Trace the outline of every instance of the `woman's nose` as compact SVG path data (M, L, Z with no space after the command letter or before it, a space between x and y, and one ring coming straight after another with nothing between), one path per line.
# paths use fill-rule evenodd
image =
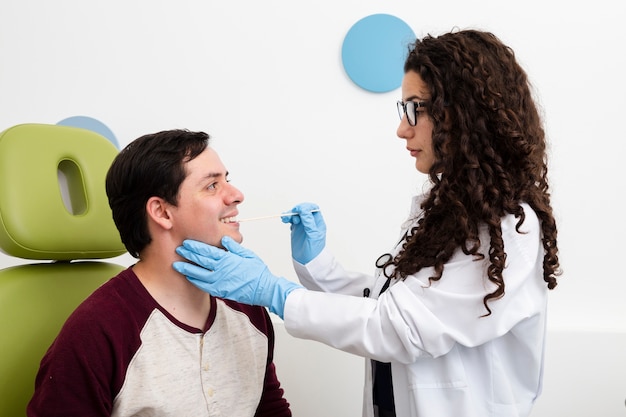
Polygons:
M406 115L401 119L396 132L398 138L403 139L407 139L410 137L412 130L413 132L412 127L408 122Z

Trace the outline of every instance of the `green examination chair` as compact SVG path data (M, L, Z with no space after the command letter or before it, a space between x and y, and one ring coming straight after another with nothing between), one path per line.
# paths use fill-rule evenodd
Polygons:
M118 151L112 143L102 136L89 130L64 126L37 124L21 124L0 132L0 251L17 259L10 266L0 270L0 416L14 417L25 416L26 406L33 394L35 378L41 359L71 312L94 290L125 267L100 260L121 255L126 252L113 222L105 191L105 179L107 171Z

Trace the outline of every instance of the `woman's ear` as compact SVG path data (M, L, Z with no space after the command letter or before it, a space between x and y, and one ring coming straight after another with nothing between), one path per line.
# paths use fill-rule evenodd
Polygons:
M171 214L168 208L169 204L163 199L159 197L150 197L146 204L146 212L149 222L153 222L159 226L163 228L168 230L172 228Z

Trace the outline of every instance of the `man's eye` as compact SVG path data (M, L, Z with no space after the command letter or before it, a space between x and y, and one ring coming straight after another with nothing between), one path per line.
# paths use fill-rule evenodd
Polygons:
M217 182L216 182L209 184L207 187L207 189L215 189L217 186Z

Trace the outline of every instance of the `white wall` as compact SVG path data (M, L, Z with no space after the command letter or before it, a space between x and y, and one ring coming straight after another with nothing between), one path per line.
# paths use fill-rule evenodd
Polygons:
M321 205L329 228L328 244L348 268L373 271L373 261L393 244L411 196L425 179L413 169L413 162L396 136L397 117L394 103L400 90L382 94L369 93L354 85L342 70L340 55L343 38L353 23L372 13L388 13L403 19L419 35L471 27L492 31L513 47L535 86L544 111L551 148L551 174L553 198L560 229L559 241L564 276L551 298L549 327L553 330L579 329L606 332L626 332L625 308L626 278L620 260L626 228L618 202L626 177L622 160L626 150L623 122L626 106L624 14L612 0L561 2L531 0L524 2L446 0L426 2L391 0L300 1L104 0L2 0L0 10L0 130L25 122L54 123L71 116L86 115L106 123L122 146L142 134L163 129L182 128L207 131L231 173L231 180L246 194L240 217L279 213L302 201L313 201ZM277 219L242 224L246 245L263 257L274 272L295 280L289 257L288 228ZM330 373L336 368L356 369L352 357L321 350L330 360L327 384L334 384L344 376ZM318 347L286 337L280 340L292 349L279 350L286 355ZM21 262L0 254L0 268ZM356 395L360 395L359 375L355 375ZM127 255L118 261L130 263Z
M546 350L543 391L531 413L531 417L622 417L626 415L625 401L626 397L626 332L554 329L549 332ZM295 416L311 417L318 416L359 416L361 410L365 362L362 358L332 349L320 343L290 338L281 322L275 325L277 340L275 356L280 379Z

